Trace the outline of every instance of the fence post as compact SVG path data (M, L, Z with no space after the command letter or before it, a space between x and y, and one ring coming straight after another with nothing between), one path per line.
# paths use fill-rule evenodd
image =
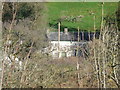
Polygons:
M80 39L79 34L79 26L78 28L78 36L77 34L78 38L77 51L77 70L80 70L79 69L79 55L78 57L79 49L79 43ZM78 84L78 89L80 85L79 82L80 76L79 71L78 72L77 76L78 82L77 80Z
M58 56L60 59L60 21L58 24Z
M82 30L82 40L84 40L84 32Z

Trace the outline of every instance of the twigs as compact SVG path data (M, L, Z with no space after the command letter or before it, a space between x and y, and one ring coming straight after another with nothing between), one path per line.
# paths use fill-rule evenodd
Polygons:
M11 37L11 33L14 23L17 11L17 9L16 10L15 10L14 6L15 8L15 3L13 3L13 12L14 10L12 20L9 28L9 32L7 36L7 38L5 45L3 55L4 53L4 60L2 62L2 69L1 82L1 87L3 83L4 73L4 66L6 59L6 58L8 55L9 49L10 51L10 46L8 45L6 45L7 41L8 43ZM16 3L16 8L17 8L17 4ZM3 9L5 7L3 6L2 6ZM4 3L2 4L4 5Z
M25 72L28 62L30 54L31 54L34 42L32 42L30 49L27 55L24 59L25 63L23 69L20 81L20 89L22 87L23 79L24 81Z

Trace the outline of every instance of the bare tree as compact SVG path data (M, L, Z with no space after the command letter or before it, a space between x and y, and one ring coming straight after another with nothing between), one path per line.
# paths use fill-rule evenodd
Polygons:
M46 31L45 29L46 21L44 17L46 17L45 13L43 13L44 5L43 5L40 3L5 3L5 6L3 10L4 11L3 16L3 23L4 29L3 28L4 36L4 44L5 42L4 49L4 55L3 68L5 68L3 71L2 79L3 87L24 87L24 80L26 76L26 69L29 65L28 66L29 61L32 56L33 53L37 52L37 49L41 50L41 48L45 47L47 44L47 40L45 36ZM8 20L4 17L6 13L10 13L12 15L12 19ZM11 11L6 12L6 9L10 7L8 6L12 7L12 13L9 12ZM30 12L30 13L28 14L32 16L28 17L30 16L24 16L26 12ZM11 22L10 24L4 25L6 23L8 23ZM14 82L18 82L14 84L13 84ZM21 14L22 12L22 16L20 16ZM9 29L7 26L9 25ZM10 62L7 61L11 60L10 61ZM28 8L29 6L29 10ZM31 12L29 11L33 11ZM44 18L44 22L43 20ZM35 61L34 63L36 63ZM24 11L25 10L27 11ZM8 32L5 32L6 31Z

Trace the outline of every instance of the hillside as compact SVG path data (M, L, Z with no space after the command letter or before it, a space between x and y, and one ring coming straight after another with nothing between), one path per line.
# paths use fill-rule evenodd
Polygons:
M71 2L59 2L61 3L59 3L55 2L47 3L49 19L49 23L52 28L56 29L57 27L58 20L63 19L66 17L69 19L80 16L83 18L80 18L77 22L66 20L64 20L61 22L62 28L66 27L72 30L74 29L72 28L77 28L79 26L81 30L93 31L93 26L94 24L93 19L93 15L90 15L91 12L95 13L96 19L95 21L96 25L96 30L99 30L100 26L101 18L101 3L97 2L73 2L75 3ZM116 11L118 6L117 3L108 2L104 4L104 17L106 17L106 16L114 14Z

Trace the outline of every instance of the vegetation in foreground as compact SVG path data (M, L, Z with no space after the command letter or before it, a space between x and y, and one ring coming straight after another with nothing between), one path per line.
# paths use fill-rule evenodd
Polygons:
M85 53L89 55L85 58L81 57L75 57L65 58L57 60L53 59L49 55L49 53L42 53L42 51L46 46L47 48L48 42L46 36L46 29L45 29L47 24L45 12L44 13L45 8L44 4L38 3L3 3L3 35L4 43L3 41L4 55L4 59L2 65L3 69L2 70L1 80L2 82L1 84L3 88L51 88L56 88L54 87L61 88L90 88L94 87L105 88L120 88L120 69L119 64L120 66L119 55L119 37L120 33L119 32L117 19L119 22L119 11L116 18L116 16L108 17L103 26L101 30L101 34L99 39L93 39L95 40L89 42L88 47L88 52ZM26 16L26 13L28 13L31 12L29 16Z

